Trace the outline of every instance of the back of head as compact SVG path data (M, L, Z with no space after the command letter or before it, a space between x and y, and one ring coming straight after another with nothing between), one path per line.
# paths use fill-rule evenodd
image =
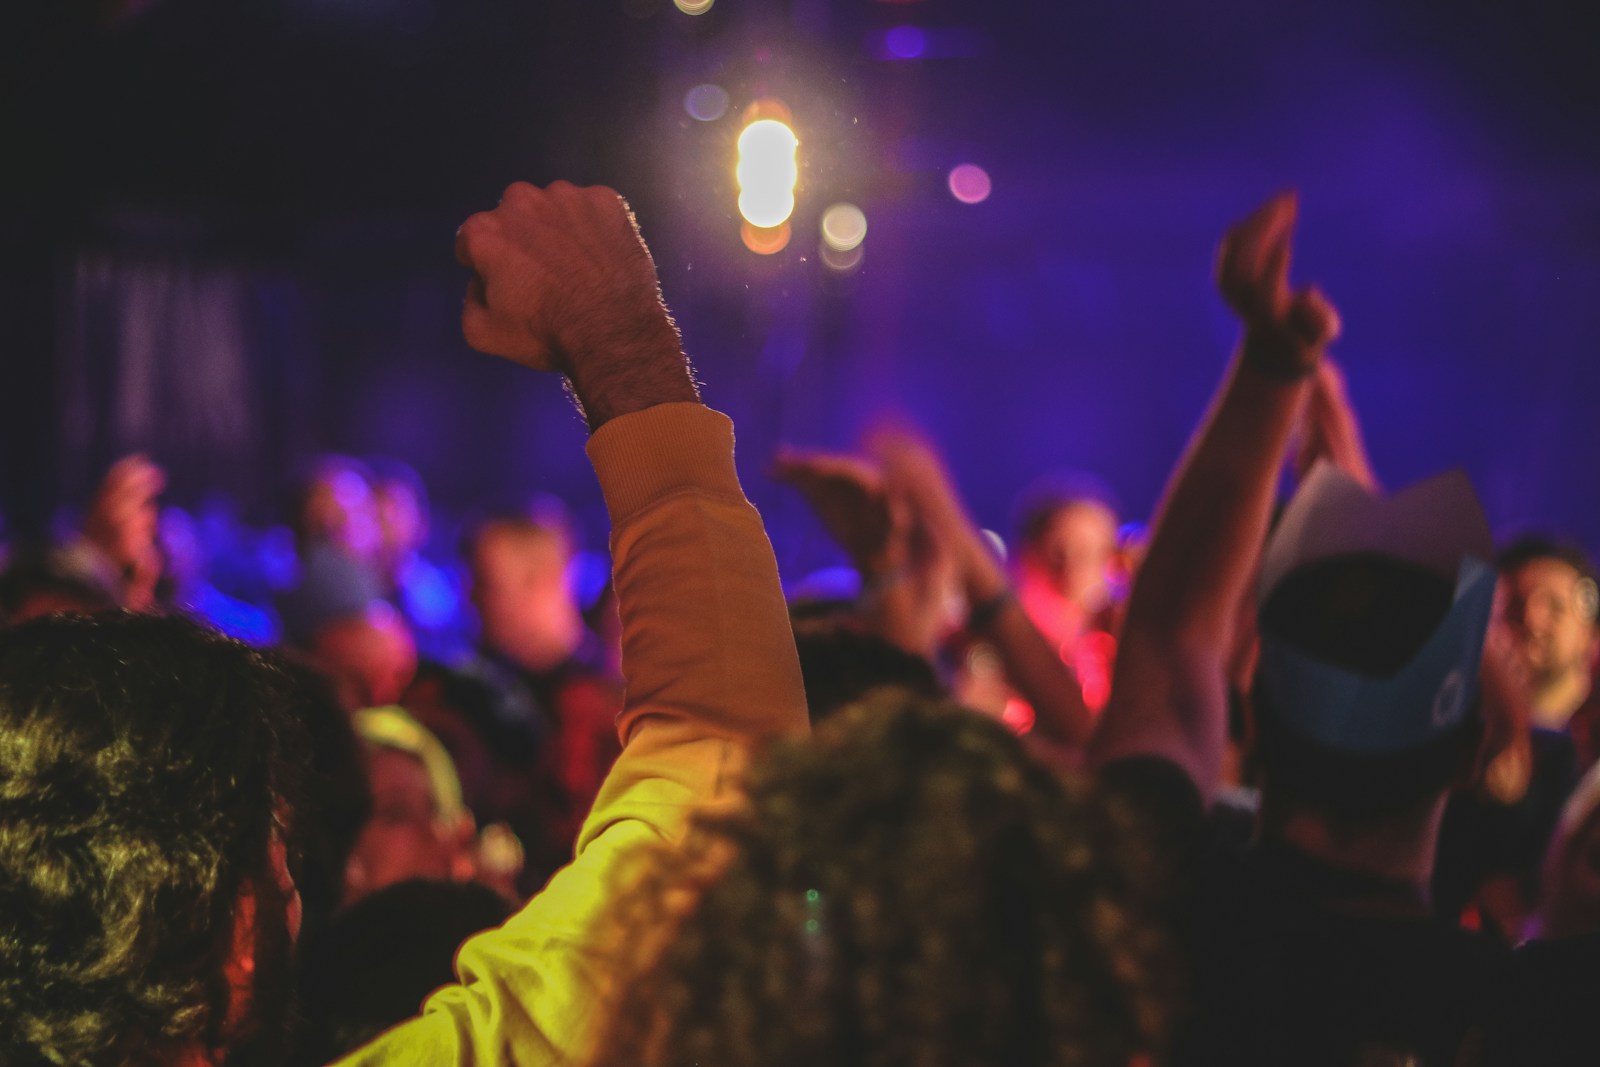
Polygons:
M116 594L97 576L76 565L70 554L55 550L33 550L18 553L9 560L0 576L0 624L18 624L43 615L61 612L92 612L110 610L117 606Z
M1308 809L1353 828L1418 811L1441 796L1471 757L1481 731L1476 699L1478 666L1493 590L1487 526L1470 486L1460 475L1443 475L1389 498L1375 497L1329 466L1315 469L1285 513L1263 557L1258 618L1262 649L1252 694L1267 813Z
M954 706L886 692L829 719L811 739L773 751L748 782L748 804L736 813L703 818L685 851L655 855L636 888L622 899L618 941L639 957L638 975L612 1006L597 1064L630 1066L701 1063L741 1067L820 1064L1118 1064L1158 1045L1166 1020L1164 941L1126 893L1133 879L1109 857L1127 842L1087 795L1026 755L1019 741L998 724Z
M1318 561L1288 574L1260 610L1259 625L1264 636L1359 679L1392 679L1413 659L1449 612L1453 586L1433 572L1399 560L1367 552ZM1258 758L1267 792L1274 803L1292 802L1356 824L1410 810L1447 788L1478 741L1479 729L1475 714L1415 744L1362 750L1332 745L1293 724L1291 710L1281 706L1285 694L1259 676L1253 695Z
M453 964L457 948L471 935L505 921L514 908L494 890L477 883L415 880L389 885L343 911L319 938L307 941L301 965L305 978L303 991L308 1018L300 1064L318 1067L361 1045L384 1030L415 1014L428 993L455 980Z
M795 638L811 720L814 725L881 688L896 687L920 697L937 699L947 695L930 662L881 637L860 631L841 621L822 619L795 622Z
M158 1064L195 1050L222 1049L241 1036L241 1010L224 970L235 949L235 908L246 885L275 886L271 859L276 820L293 794L285 770L298 741L284 712L280 675L252 650L179 618L110 615L44 618L0 633L0 999L7 1017L0 1029L0 1063ZM286 956L286 902L276 917L257 907L257 935L269 928Z

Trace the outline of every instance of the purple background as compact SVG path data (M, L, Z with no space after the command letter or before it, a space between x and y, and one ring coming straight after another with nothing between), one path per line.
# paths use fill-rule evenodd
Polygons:
M447 0L159 0L131 6L50 4L6 17L0 288L4 373L0 496L16 529L41 525L58 502L81 497L114 454L143 447L173 470L175 500L226 487L255 522L277 514L291 476L320 448L394 456L416 465L446 513L556 490L598 524L593 480L578 456L582 432L555 383L466 351L454 322L464 280L449 251L454 227L513 179L607 182L633 198L712 403L736 417L748 487L767 514L790 577L833 558L797 500L760 476L777 442L847 447L880 411L895 410L927 426L946 451L981 520L1003 528L1016 491L1047 471L1093 470L1113 486L1129 517L1144 518L1221 372L1235 331L1209 285L1210 258L1221 229L1275 189L1295 185L1304 195L1295 276L1322 284L1345 316L1342 358L1380 476L1393 487L1454 464L1467 467L1499 532L1546 526L1600 548L1595 402L1600 395L1600 42L1592 3L1357 0L1322 6L1245 0L1037 2L722 1L696 19L659 0ZM764 92L788 102L802 141L803 181L790 249L762 260L739 244L730 170L739 109ZM861 269L837 276L817 259L817 218L838 199L860 204L870 221ZM986 167L995 185L987 203L963 206L944 187L948 169L965 161ZM714 124L688 118L683 93L706 80L725 87L734 107Z

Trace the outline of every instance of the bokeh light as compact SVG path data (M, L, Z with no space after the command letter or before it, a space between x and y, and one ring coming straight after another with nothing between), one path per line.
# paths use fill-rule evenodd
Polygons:
M683 13L691 15L700 15L705 13L713 7L714 0L674 0L675 6Z
M696 85L686 93L684 99L684 108L689 115L698 121L709 122L719 119L726 113L729 103L729 95L722 87L711 83Z
M953 168L948 177L948 186L952 195L958 200L967 204L977 204L987 199L992 191L992 183L989 175L983 168L974 164L964 163Z
M819 257L828 268L841 274L851 272L860 266L864 257L864 248L859 245L844 252L830 247L824 242L819 249Z
M772 255L781 251L789 244L792 234L790 225L785 221L774 227L760 227L747 222L742 226L742 238L745 245L749 250L760 255Z
M923 56L927 48L927 34L919 27L908 25L901 25L888 30L885 39L885 45L890 55L902 59L915 59Z
M827 248L840 252L849 252L859 247L866 236L867 221L862 209L851 203L841 203L830 206L823 214L820 226L823 240Z
M744 128L738 140L738 159L735 176L739 189L739 209L743 217L756 228L769 229L783 225L792 213L795 205L794 193L798 182L798 139L788 125L776 118L756 119Z

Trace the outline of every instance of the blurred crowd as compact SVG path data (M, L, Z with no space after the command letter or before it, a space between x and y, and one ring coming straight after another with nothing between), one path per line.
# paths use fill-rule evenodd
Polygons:
M1154 517L1128 517L1099 479L1024 470L1007 543L974 524L930 437L885 424L850 455L786 449L770 471L804 498L851 564L851 583L793 581L785 602L761 527L732 476L731 435L698 398L630 218L607 191L521 187L463 228L456 250L474 276L463 327L476 348L567 376L594 432L590 450L614 526L608 554L584 543L559 500L472 519L448 554L432 534L426 488L404 464L330 455L314 464L282 529L249 530L218 504L194 514L167 502L156 458L123 457L54 543L6 545L0 597L0 1063L430 1063L1067 1065L1589 1063L1600 1055L1581 1010L1600 985L1600 596L1590 555L1552 530L1501 543L1459 472L1386 494L1329 346L1340 327L1329 299L1288 280L1295 200L1279 196L1223 239L1217 280L1244 338Z

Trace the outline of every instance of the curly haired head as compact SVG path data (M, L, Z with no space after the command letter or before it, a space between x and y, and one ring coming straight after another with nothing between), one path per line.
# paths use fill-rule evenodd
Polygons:
M282 675L252 650L182 619L124 615L46 617L0 633L0 1017L0 1061L7 1064L140 1065L167 1062L186 1052L223 1049L232 1040L230 1014L238 1015L224 968L235 947L235 908L247 884L259 899L280 903L268 861L276 819L291 795L285 769L299 742L286 713ZM258 909L258 927L275 923Z
M1136 1056L1158 1050L1170 1025L1169 949L1150 900L1137 896L1139 849L1119 814L1033 759L1007 730L963 708L905 695L885 696L831 718L812 739L775 749L753 773L739 811L701 816L685 848L649 853L636 884L619 902L618 951L633 955L633 977L616 996L594 1062L597 1067L788 1067L898 1067L1126 1065Z

